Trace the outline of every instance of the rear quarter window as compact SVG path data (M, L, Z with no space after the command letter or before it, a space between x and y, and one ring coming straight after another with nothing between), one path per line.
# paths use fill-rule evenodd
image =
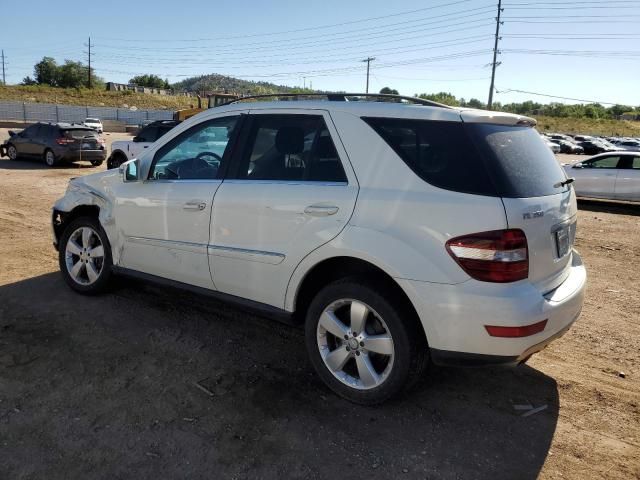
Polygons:
M430 184L444 189L467 193L491 196L497 196L498 194L489 176L478 151L466 132L461 122L452 122L368 117L362 119L369 124L419 177Z

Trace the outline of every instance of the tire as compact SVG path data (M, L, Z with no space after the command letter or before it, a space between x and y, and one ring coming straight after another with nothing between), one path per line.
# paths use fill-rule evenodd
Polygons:
M54 152L50 149L46 149L43 156L45 164L49 167L55 167L58 163L58 161L55 156Z
M18 154L17 150L15 146L11 144L10 143L7 147L7 155L11 161L12 159L13 161L18 160Z
M127 161L127 157L122 154L118 153L117 153L111 157L107 162L107 167L108 169L112 169L119 168L119 166L123 163Z
M92 217L80 217L71 222L64 230L59 245L59 266L65 280L70 287L77 292L87 295L97 294L107 290L112 273L112 257L108 239L98 220Z
M93 160L90 162L92 166L97 167L101 165L102 165L103 161L101 160Z
M363 405L372 405L384 402L415 383L424 373L429 361L427 345L421 325L413 312L401 302L388 296L389 288L385 283L373 283L364 278L350 277L330 284L321 290L312 301L306 315L305 332L306 345L311 362L320 377L331 390L349 401ZM375 334L375 348L372 338ZM351 321L352 315L357 321Z

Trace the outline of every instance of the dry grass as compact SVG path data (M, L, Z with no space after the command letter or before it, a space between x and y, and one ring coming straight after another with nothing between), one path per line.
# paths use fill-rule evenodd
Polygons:
M537 116L538 126L538 130L542 132L551 132L593 135L618 136L627 136L636 137L640 136L640 122L603 119L575 118L564 118L541 116Z
M174 110L188 107L192 104L197 105L197 99L190 97L154 95L140 94L128 91L124 92L111 92L101 89L66 89L43 86L0 86L0 101L12 101L72 105L118 107L128 106L124 108L135 106L141 109L163 109Z

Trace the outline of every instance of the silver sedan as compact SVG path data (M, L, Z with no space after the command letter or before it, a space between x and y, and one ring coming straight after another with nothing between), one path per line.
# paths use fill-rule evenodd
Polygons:
M575 178L574 187L578 197L597 198L640 202L640 152L620 151L603 153L582 161L564 165L567 176Z

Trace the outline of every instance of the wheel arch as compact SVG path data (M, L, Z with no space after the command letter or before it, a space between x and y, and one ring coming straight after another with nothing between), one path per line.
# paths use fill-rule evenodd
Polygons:
M402 288L391 275L381 268L366 260L351 256L336 256L326 258L312 266L304 275L299 283L291 300L291 306L294 312L294 319L298 322L303 322L307 307L317 292L324 286L332 282L349 277L359 277L366 278L368 282L374 283L381 286L406 309L406 313L419 321L417 312L412 302Z

